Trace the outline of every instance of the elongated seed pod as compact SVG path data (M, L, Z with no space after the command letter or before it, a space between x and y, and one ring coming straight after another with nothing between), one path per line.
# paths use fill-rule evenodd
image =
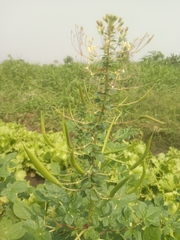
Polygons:
M165 124L165 122L163 122L157 119L151 117L147 115L143 115L139 117L138 120L141 119L146 118L150 120L161 124Z
M85 105L85 101L83 93L82 88L80 84L78 84L78 87L80 95L81 101L83 104L84 105Z
M65 134L66 143L69 149L72 149L72 145L70 141L69 134L67 127L66 122L63 117L62 121L62 125L64 136Z
M80 167L76 161L74 154L74 150L72 144L70 143L69 134L66 123L63 117L62 124L63 130L66 140L67 145L70 152L70 162L72 167L79 173L84 175L85 173L85 171Z
M61 187L63 187L63 185L50 173L47 169L34 154L23 144L23 146L29 158L35 167L41 174L44 178L53 183Z
M130 176L123 178L111 191L109 196L110 198L114 197L114 196L119 189L128 181L131 176L130 174Z
M104 153L106 147L109 137L110 134L113 126L115 122L115 118L114 117L107 132L104 142L102 150L102 153Z
M44 119L41 111L41 128L44 139L46 141L49 146L50 144L50 146L55 148L55 145L51 142L47 136L45 129L44 123Z
M138 161L130 167L130 170L133 170L134 169L141 164L148 154L150 149L151 144L153 136L153 134L152 134L148 141L145 152L144 153Z
M85 171L77 164L74 154L74 150L72 148L70 155L70 162L73 168L79 173L85 175Z
M145 178L146 172L146 165L144 161L143 164L143 171L141 176L137 183L134 187L127 191L127 194L130 194L136 191L141 184L144 178Z

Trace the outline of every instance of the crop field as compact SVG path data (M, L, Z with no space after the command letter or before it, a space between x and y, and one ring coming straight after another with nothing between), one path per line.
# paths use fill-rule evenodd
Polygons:
M58 109L68 109L69 104L71 104L75 113L79 111L79 104L81 101L78 88L78 84L86 85L93 95L93 87L94 83L92 82L89 74L86 70L86 64L78 63L59 65L54 64L41 66L37 64L30 64L23 61L10 59L3 62L0 66L0 75L1 79L0 84L0 118L5 122L13 122L25 125L28 130L36 131L40 132L40 112L43 111L45 115L46 127L47 130L59 131L61 129L59 116L54 109L54 107ZM126 106L122 107L122 117L120 117L120 123L119 128L127 140L137 132L137 137L141 137L145 141L155 129L157 130L153 140L152 149L154 153L167 152L170 146L180 148L180 128L179 124L180 120L180 64L165 64L161 62L151 61L148 63L128 63L127 70L130 77L126 83L127 89L120 92L120 102L127 96L129 101L136 101L147 91L153 87L153 89L144 100L131 106ZM142 115L148 115L159 120L166 124L159 124L148 120L134 121Z
M104 22L97 21L97 27L99 34L103 37L102 56L95 61L95 48L92 44L92 39L88 43L89 63L76 62L68 55L64 60L64 64L55 63L48 65L31 64L21 60L14 60L11 56L0 64L0 240L101 240L180 240L180 93L180 57L174 54L165 58L161 52L151 52L139 62L130 61L129 51L134 49L125 39L128 28L122 28L123 23L121 18L108 14L103 18ZM145 35L138 46L146 39L148 44L152 38ZM77 31L78 36L83 36L83 28ZM120 37L116 38L116 30Z

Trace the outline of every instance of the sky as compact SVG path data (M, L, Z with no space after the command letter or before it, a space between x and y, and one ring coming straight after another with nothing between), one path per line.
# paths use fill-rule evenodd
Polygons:
M95 45L100 45L100 37L97 33L96 24L96 20L101 20L107 14L113 14L123 19L125 27L129 27L127 38L129 42L138 37L143 37L145 33L155 36L151 42L140 52L133 56L132 60L136 61L140 59L151 51L160 51L166 56L170 56L170 54L180 55L180 0L0 0L0 62L8 59L8 53L15 59L22 59L27 62L42 64L48 64L53 63L56 59L59 63L63 63L63 59L70 56L77 60L81 59L76 52L71 41L71 31L75 32L75 24L83 27L85 32L89 37L93 37Z

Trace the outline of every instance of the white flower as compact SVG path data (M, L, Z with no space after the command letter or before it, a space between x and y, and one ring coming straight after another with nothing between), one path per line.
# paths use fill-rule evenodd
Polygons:
M130 51L131 47L131 44L128 42L122 42L122 48L126 50L126 51Z

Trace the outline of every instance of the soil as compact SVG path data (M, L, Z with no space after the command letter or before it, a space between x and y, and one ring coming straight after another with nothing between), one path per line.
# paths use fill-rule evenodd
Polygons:
M30 169L27 173L27 174L25 178L28 182L29 180L30 185L35 187L39 184L44 184L45 180L45 179L38 175L34 170Z

